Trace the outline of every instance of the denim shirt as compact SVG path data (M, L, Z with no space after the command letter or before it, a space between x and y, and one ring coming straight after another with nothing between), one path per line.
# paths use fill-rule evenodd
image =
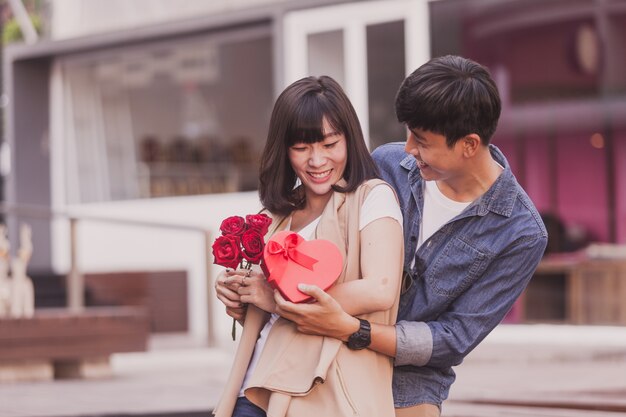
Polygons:
M373 155L383 178L395 188L404 217L405 249L405 278L396 327L397 347L393 380L395 407L407 407L423 403L440 405L447 397L455 376L452 366L459 365L467 354L478 345L502 319L527 285L543 254L547 243L547 233L539 214L528 196L517 182L503 154L491 144L490 151L494 159L505 168L493 185L480 197L437 231L416 250L424 202L423 183L415 158L404 151L404 143L390 143L375 149Z

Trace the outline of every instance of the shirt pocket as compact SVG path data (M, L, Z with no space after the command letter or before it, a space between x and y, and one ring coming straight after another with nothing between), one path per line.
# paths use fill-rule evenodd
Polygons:
M489 263L490 255L482 251L475 248L460 238L456 237L451 240L436 257L431 265L425 272L425 279L431 289L441 296L452 298L456 297L463 292L484 273Z

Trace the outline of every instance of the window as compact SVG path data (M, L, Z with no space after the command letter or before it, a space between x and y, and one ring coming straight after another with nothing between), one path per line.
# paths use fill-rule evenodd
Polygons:
M65 187L67 204L254 190L257 186L258 160L264 145L273 99L273 83L271 39L268 28L263 27L111 50L93 55L86 55L62 59L60 63L63 88L63 157L66 182Z

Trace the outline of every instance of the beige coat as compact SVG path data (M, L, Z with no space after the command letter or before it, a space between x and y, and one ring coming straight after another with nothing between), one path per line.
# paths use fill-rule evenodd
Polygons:
M293 323L281 318L273 325L258 363L245 389L245 395L251 401L266 410L268 417L347 416L368 416L377 417L394 416L394 411L391 387L392 371L392 358L369 350L351 351L343 342L332 338L307 335L297 332ZM344 268L337 282L342 282L361 278L359 217L360 209L367 193L382 180L370 180L350 194L335 192L326 207L316 231L316 237L330 240L336 244L344 255ZM230 417L232 412L259 334L267 320L268 314L251 305L248 310L243 331L231 373L219 404L214 412L217 417ZM394 306L388 310L360 316L374 323L395 324L399 293ZM283 229L285 224L279 224L274 232Z

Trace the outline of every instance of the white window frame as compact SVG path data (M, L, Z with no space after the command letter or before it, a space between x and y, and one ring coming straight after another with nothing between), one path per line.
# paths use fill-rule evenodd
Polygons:
M405 76L430 59L429 0L378 0L336 5L296 11L285 14L283 22L284 56L284 87L299 79L308 75L308 46L307 39L309 35L342 29L344 35L343 39L345 70L345 91L350 98L360 120L365 138L369 147L369 137L367 51L366 27L370 25L403 20L405 31Z

